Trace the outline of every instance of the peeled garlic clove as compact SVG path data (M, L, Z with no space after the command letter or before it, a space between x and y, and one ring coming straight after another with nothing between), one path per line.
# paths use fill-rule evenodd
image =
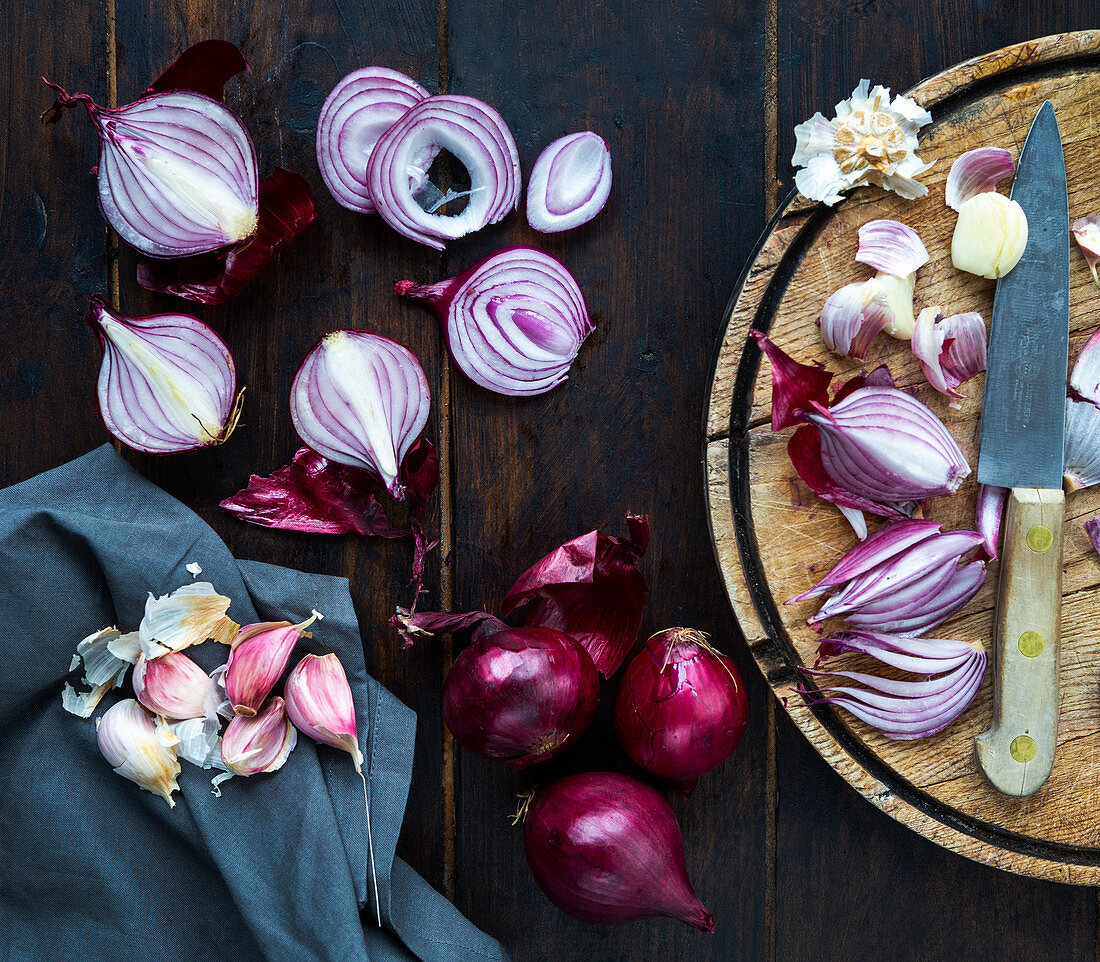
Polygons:
M254 716L248 717L240 715L231 720L221 740L221 758L227 770L238 775L247 776L274 771L282 767L290 753L296 745L297 735L293 725L288 717L284 700L276 696L267 701Z
M1094 281L1100 283L1097 271L1097 263L1100 259L1100 214L1090 214L1085 217L1075 220L1071 226L1071 230L1091 271Z
M285 669L294 648L300 638L309 636L305 629L322 615L315 611L312 616L300 624L292 625L288 622L261 623L243 627L233 642L223 681L228 698L236 714L244 716L254 716Z
M883 288L873 280L849 284L836 291L826 302L818 319L818 324L825 344L835 353L862 360L870 344L893 318Z
M100 412L109 431L126 445L142 452L164 454L192 450L225 442L237 424L243 393L237 393L235 364L227 345L211 328L190 315L174 314L132 317L111 310L100 295L94 295L85 320L98 336L104 352L97 385Z
M186 655L178 652L172 652L151 660L140 655L134 669L133 684L137 700L146 708L155 714L178 720L200 718L207 714L215 683L202 668Z
M916 272L903 277L881 273L871 280L876 286L880 296L885 302L888 319L885 328L886 333L895 338L903 340L911 338L915 324L915 318L913 308L913 302Z
M952 240L952 262L956 268L990 279L1002 277L1014 268L1022 256L1027 244L1028 228L1026 216L1018 203L996 192L983 192L975 195L960 206L958 218Z
M897 277L908 277L929 261L929 254L916 232L910 227L896 220L880 219L867 222L858 229L859 245L855 260L865 264L879 272Z
M112 706L97 722L97 742L101 752L117 773L134 782L144 789L162 797L173 807L175 803L171 794L179 788L176 780L181 770L176 751L177 737L162 719L154 720L135 699L125 699Z
M239 626L225 615L230 603L230 598L218 594L209 582L195 582L183 586L170 594L155 598L150 592L146 605L145 613L139 628L139 640L142 652L147 659L154 659L172 651L178 651L210 639L229 645Z
M1011 154L1007 149L992 147L979 147L966 152L957 158L950 169L945 188L945 200L948 206L958 211L965 202L980 193L993 191L999 182L1014 172L1014 162Z
M315 741L346 751L351 754L357 771L362 771L363 756L358 743L355 712L351 690L342 665L335 653L322 656L308 654L292 671L285 685L286 710L296 727Z

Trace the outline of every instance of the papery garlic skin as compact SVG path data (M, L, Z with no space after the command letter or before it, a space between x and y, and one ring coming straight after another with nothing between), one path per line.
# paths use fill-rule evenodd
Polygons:
M987 332L981 314L970 312L944 317L937 306L921 310L911 341L913 353L918 359L929 384L938 391L954 399L966 397L956 389L965 381L987 368ZM958 400L952 400L950 407L957 409L960 405Z
M230 598L218 594L210 582L195 582L183 586L170 594L155 598L151 592L148 597L144 616L139 626L139 638L142 652L147 659L154 659L172 651L178 651L210 639L229 645L239 626L225 615L230 603Z
M239 715L231 720L221 740L221 759L227 770L237 775L246 776L275 771L281 768L296 745L297 733L287 714L283 698L277 696L268 700L253 717Z
M863 359L870 344L892 319L892 313L882 286L872 280L848 284L834 292L826 302L817 321L824 342L831 351L857 359Z
M211 713L218 700L214 681L201 667L185 654L178 652L171 652L151 660L141 655L134 667L133 684L137 700L149 711L173 720L195 719Z
M996 279L1005 275L1015 267L1027 247L1028 229L1026 214L1017 202L998 193L986 191L975 195L961 205L952 240L951 254L954 267L990 279Z
M1090 401L1066 398L1063 477L1067 488L1070 492L1095 485L1100 481L1100 407Z
M236 714L248 717L254 716L282 674L299 639L310 635L305 629L321 616L316 610L308 620L296 625L285 622L260 623L243 627L234 640L223 679L226 694Z
M820 112L795 128L796 144L792 164L804 168L796 173L796 186L805 197L832 205L840 201L844 191L860 185L875 184L911 200L924 196L928 189L915 179L931 167L917 156L917 130L931 122L931 115L913 100L899 95L891 100L889 89L878 85L872 90L865 78L855 89L850 99L837 104L835 116L830 122Z
M90 687L89 691L79 692L67 683L63 687L62 704L65 711L85 719L92 715L102 699L110 690L122 683L130 664L115 654L111 647L122 637L117 628L112 627L95 632L83 639L78 645L69 668L73 672L83 660L85 671L82 684Z
M97 742L101 752L117 773L165 799L172 808L175 804L172 793L178 789L177 778L181 770L176 751L178 739L163 719L154 720L135 699L125 699L113 705L97 722Z
M285 687L286 710L296 727L314 740L348 752L352 757L357 771L361 772L364 759L358 743L356 720L352 692L342 665L335 653L322 656L309 654L292 670Z
M1075 220L1071 226L1071 231L1081 250L1095 282L1100 284L1100 278L1097 271L1097 264L1100 259L1100 215L1094 213Z
M882 274L904 277L913 274L928 262L930 258L926 248L917 233L909 226L897 221L888 219L878 219L866 223L858 229L858 250L855 258L857 262L866 264Z
M954 161L949 172L945 187L945 203L957 212L966 201L979 193L995 190L996 185L1005 177L1014 173L1014 163L1011 153L1007 149L992 147L980 147L965 152Z

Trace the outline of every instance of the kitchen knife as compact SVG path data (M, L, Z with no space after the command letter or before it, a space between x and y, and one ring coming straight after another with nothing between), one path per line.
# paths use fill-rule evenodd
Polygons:
M977 763L993 786L1009 796L1027 796L1041 788L1053 767L1059 707L1058 676L1062 565L1061 554L1064 501L1062 485L1069 312L1069 221L1063 148L1053 107L1047 100L1038 111L1021 152L1011 192L1029 221L1027 246L1019 264L996 284L983 405L977 479L984 484L1008 487L994 631L993 723L974 740Z

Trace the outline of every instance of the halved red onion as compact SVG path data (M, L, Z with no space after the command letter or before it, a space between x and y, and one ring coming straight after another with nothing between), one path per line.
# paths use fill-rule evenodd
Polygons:
M1100 405L1100 328L1091 335L1079 353L1071 372L1069 385L1082 398Z
M581 345L593 329L579 284L565 266L551 255L530 247L513 247L494 253L456 277L431 285L418 286L409 281L399 281L394 288L398 295L423 304L437 316L456 366L471 380L492 391L514 397L545 393L564 381Z
M1095 282L1100 283L1096 265L1100 258L1100 215L1093 213L1081 218L1076 219L1071 226L1072 233L1080 248Z
M224 341L209 327L194 317L181 314L164 314L133 318L110 309L100 295L93 295L85 320L97 334L104 352L98 380L98 396L101 413L108 430L124 444L146 453L169 454L222 443L232 432L238 420L243 392L238 395L234 360Z
M1100 481L1100 407L1090 401L1067 398L1066 407L1063 476L1070 491L1092 486Z
M50 83L58 93L58 107L84 106L96 129L100 144L98 168L99 203L104 216L122 239L141 252L154 257L180 257L217 250L252 236L258 224L259 184L255 148L242 120L230 109L210 97L186 89L148 95L122 108L102 108L86 94L71 94Z
M385 67L369 66L354 71L343 78L329 94L321 110L316 133L316 154L323 180L336 201L347 209L370 214L376 210L367 181L368 160L379 138L413 106L429 96L428 91L402 73ZM431 160L428 156L411 188L414 195L426 177Z
M536 161L529 178L527 197L527 218L531 228L546 233L564 231L581 225L591 220L603 209L611 188L612 176L610 152L606 141L593 131L582 131L558 139L545 148Z
M983 645L946 639L921 639L890 634L855 631L842 633L822 642L820 650L823 658L852 651L868 655L884 664L923 676L918 680L901 680L866 672L803 670L808 675L853 680L866 687L835 685L817 689L799 689L809 704L836 704L894 740L912 740L937 733L959 717L973 700L984 678L987 658Z
M912 351L920 362L927 380L937 391L956 399L966 397L956 390L964 381L986 369L987 353L987 331L981 314L970 312L944 317L938 307L929 307L920 311L912 338ZM959 408L958 401L952 401L950 407Z
M963 153L953 162L948 175L945 190L945 200L948 206L958 211L963 204L977 194L993 190L1003 178L1012 174L1014 170L1013 156L1007 149L992 147L979 147Z
M1008 489L1004 487L982 484L979 489L976 511L976 528L983 538L983 549L991 560L997 558L999 535Z
M324 336L305 358L293 381L290 399L292 421L300 437L309 447L329 460L373 472L396 499L403 499L406 491L400 479L402 461L428 420L430 396L427 380L415 355L403 345L366 329L334 331Z
M447 240L456 239L500 220L519 205L519 156L513 136L497 110L474 98L454 95L437 95L420 101L380 136L367 163L367 183L370 196L382 218L403 236L442 251ZM408 170L439 149L447 149L465 166L471 181L469 200L463 212L452 216L427 212L417 203Z
M855 260L868 265L877 271L896 277L905 278L916 271L930 260L927 250L917 234L911 227L894 220L880 219L867 222L858 229L859 244Z

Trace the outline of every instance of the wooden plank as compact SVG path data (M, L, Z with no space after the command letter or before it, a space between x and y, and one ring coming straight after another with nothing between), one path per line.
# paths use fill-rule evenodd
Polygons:
M53 101L54 94L41 81L43 75L69 89L103 93L106 82L103 9L95 0L74 0L62 16L43 16L38 3L16 0L0 8L0 28L7 39L0 49L0 74L6 78L6 134L0 145L0 239L5 255L0 261L0 285L5 293L5 348L0 354L0 485L9 485L78 456L108 438L94 406L83 398L92 398L100 354L94 337L82 323L90 294L107 288L107 237L87 170L96 164L97 137L82 110L68 112L56 126L40 127L39 116Z
M617 679L605 684L601 710L585 739L565 756L524 776L459 751L457 890L459 907L501 937L517 959L765 958L765 768L762 687L739 642L715 576L702 510L699 459L694 443L712 351L728 289L763 222L762 155L764 3L668 4L639 7L620 0L595 6L575 0L540 6L448 0L450 90L483 98L500 109L516 136L524 172L549 141L576 129L593 128L610 142L615 181L608 206L591 225L548 237L529 231L519 214L448 252L452 273L505 244L530 243L557 254L577 275L597 325L564 387L526 401L498 397L455 380L456 604L495 607L513 579L548 549L595 526L621 534L627 511L647 511L653 521L653 539L643 567L653 589L642 635L670 624L690 624L710 631L719 647L732 651L744 670L754 708L752 726L732 762L703 779L693 797L674 803L684 831L689 869L701 897L718 916L718 934L710 939L667 919L614 929L583 925L559 913L538 891L525 865L520 834L505 821L518 790L569 772L602 768L630 771L609 727Z
M324 187L315 160L315 124L325 96L340 78L359 65L378 64L401 70L433 90L437 74L436 0L370 3L352 9L339 0L290 2L277 9L247 0L208 0L155 10L143 0L118 0L118 85L120 99L133 97L189 44L214 36L240 45L253 71L228 85L227 102L241 113L256 143L262 176L277 165L301 174L312 184L319 220L233 303L212 309L141 291L134 280L134 256L124 249L120 266L122 308L132 313L181 308L207 320L225 336L236 357L242 383L248 386L241 426L222 448L166 459L131 457L142 472L199 512L219 532L236 555L349 578L360 619L368 670L418 713L418 727L412 791L399 853L437 886L443 878L439 688L439 653L426 648L404 653L386 622L396 605L408 603L409 544L356 537L320 537L259 529L223 515L215 505L246 482L250 472L265 474L287 461L298 443L289 418L287 399L291 380L302 357L323 333L341 327L371 327L408 345L421 360L433 390L433 417L428 435L436 438L439 390L438 334L424 318L402 309L391 293L395 277L434 277L439 260L433 252L399 238L377 218L354 214L337 205ZM439 601L435 580L422 605ZM435 511L429 525L439 526Z

